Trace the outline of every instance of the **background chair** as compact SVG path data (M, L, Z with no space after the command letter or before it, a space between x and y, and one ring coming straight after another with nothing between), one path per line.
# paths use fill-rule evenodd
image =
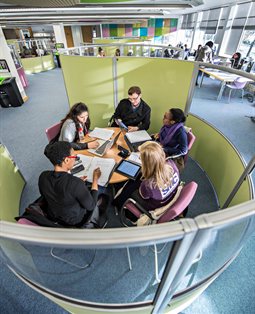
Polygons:
M229 93L228 102L230 102L230 101L232 90L241 90L242 92L242 102L243 100L244 92L244 88L247 82L247 79L243 77L238 77L230 84L226 84L226 87L230 89Z
M175 203L167 208L165 212L156 222L157 224L171 221L182 214L187 212L187 209L193 198L196 192L198 186L196 182L192 181L183 187L179 196ZM134 200L130 198L124 203L121 209L121 221L124 226L129 227L129 220L126 216L126 211L128 211L134 216L138 219L142 214L147 212L147 210ZM154 249L155 271L155 277L157 282L160 282L158 271L158 253L156 244L154 244ZM128 249L128 256L130 271L132 267L129 251ZM148 214L150 218L150 214Z
M60 122L58 123L57 123L50 127L45 130L45 132L49 142L54 138L55 138L60 131L62 123Z

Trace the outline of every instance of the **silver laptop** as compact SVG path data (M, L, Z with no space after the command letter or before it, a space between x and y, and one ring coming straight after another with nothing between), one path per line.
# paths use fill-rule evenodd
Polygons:
M98 148L96 149L90 149L87 151L91 152L91 153L101 157L105 154L106 154L106 152L112 148L112 147L117 141L121 133L120 131L113 139L105 141L101 140L98 140L100 144Z

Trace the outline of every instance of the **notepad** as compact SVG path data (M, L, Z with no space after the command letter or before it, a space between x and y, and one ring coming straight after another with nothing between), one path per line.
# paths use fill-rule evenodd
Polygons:
M111 158L107 158L91 157L79 154L78 156L79 156L82 162L83 167L84 165L84 170L74 175L78 177L85 176L87 176L87 181L92 183L93 179L93 170L99 167L101 171L101 175L99 179L98 180L98 185L103 186L107 186L107 185L109 181L113 170L115 166L115 160Z
M112 130L107 129L103 128L98 128L96 127L93 131L89 133L89 137L97 138L105 140L109 140L114 133L114 131Z

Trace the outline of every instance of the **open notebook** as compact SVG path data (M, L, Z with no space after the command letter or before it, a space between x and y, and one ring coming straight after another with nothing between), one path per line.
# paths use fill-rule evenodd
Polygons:
M93 176L93 171L98 167L100 168L101 172L101 176L98 181L98 185L103 186L107 186L107 185L112 173L115 166L115 160L110 158L89 157L89 156L82 155L78 155L80 158L85 169L75 174L75 176L79 177L83 176L87 176L87 180L88 182L92 182Z

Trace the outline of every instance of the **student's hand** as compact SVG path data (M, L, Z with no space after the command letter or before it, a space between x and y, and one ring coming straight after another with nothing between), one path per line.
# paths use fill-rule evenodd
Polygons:
M93 175L93 181L97 181L100 177L101 175L101 171L99 167L95 169L94 168Z
M128 132L132 132L137 131L140 129L136 126L128 126Z
M87 176L81 176L80 179L85 182L87 180Z
M159 139L159 133L155 133L153 136L155 140Z
M89 149L94 149L98 147L99 146L99 142L97 141L93 141L91 142L90 142L87 144Z

